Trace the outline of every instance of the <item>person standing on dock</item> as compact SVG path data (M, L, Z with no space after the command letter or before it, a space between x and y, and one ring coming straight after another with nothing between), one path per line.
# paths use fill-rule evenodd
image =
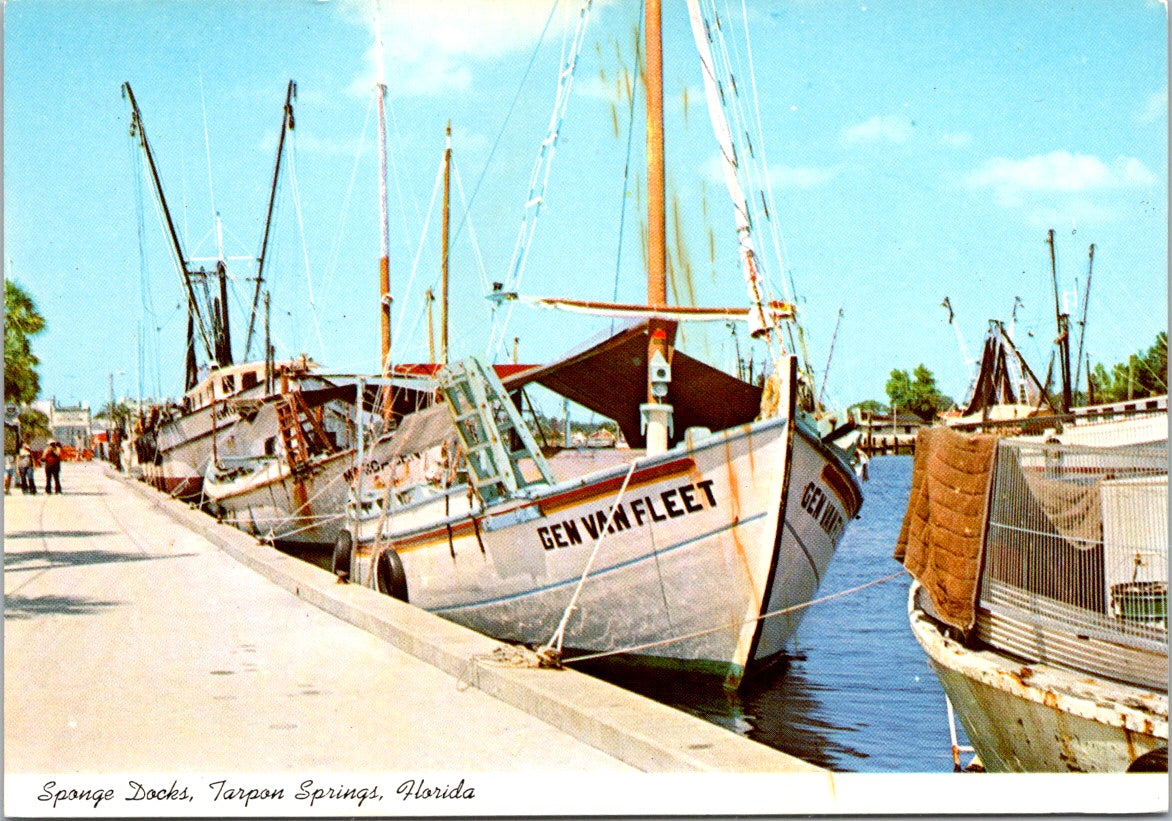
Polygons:
M58 442L52 439L42 457L45 471L45 494L51 494L55 485L58 496L62 493L60 480L61 458L61 449Z
M22 493L36 495L35 480L35 476L33 470L33 454L27 443L20 448L17 460L17 465Z

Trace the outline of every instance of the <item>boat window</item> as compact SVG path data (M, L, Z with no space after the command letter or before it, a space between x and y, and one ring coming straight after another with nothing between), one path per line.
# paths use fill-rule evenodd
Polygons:
M242 379L241 390L246 390L257 385L259 381L258 374L254 371L249 371L242 374Z
M233 393L235 390L235 375L225 375L221 381L221 386L222 390L225 395Z
M270 456L275 455L275 448L276 436L266 438L264 445L264 454Z

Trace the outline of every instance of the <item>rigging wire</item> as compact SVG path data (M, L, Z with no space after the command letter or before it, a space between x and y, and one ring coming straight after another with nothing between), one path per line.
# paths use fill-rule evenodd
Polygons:
M207 111L202 71L202 67L199 72L201 107L204 132L205 156L207 167L209 191L211 210L214 216L217 212L215 201L210 146L210 138L207 117Z
M290 140L289 164L294 207L302 245L302 251L308 295L308 302L318 342L318 348L324 361L328 358L322 336L313 290L311 269L305 232L303 214L300 195L296 158L297 154L296 145L296 139Z
M423 228L413 261L407 285L403 293L408 294L412 292L420 261L426 242L430 221L443 178L443 165L441 161L436 177L427 212L424 218ZM397 324L395 323L396 332L392 345L397 348L403 333L402 328L410 300L404 297ZM416 312L411 330L407 338L414 339L416 330L426 312Z
M475 200L508 124L541 48L560 0L554 0L551 6L550 11L518 85L517 89L509 106L469 200L469 205ZM458 237L468 217L467 209L464 217L453 232L452 243Z
M477 270L481 279L481 283L485 293L489 292L491 287L488 278L487 271L483 258L471 221L469 212L470 200L465 194L458 166L453 155L452 169L460 196L464 214L462 223L467 222L469 230L470 241L477 264Z
M335 233L330 262L319 284L322 290L328 292L326 286L332 276L336 273L339 262L346 222L350 209L353 192L356 184L357 174L361 158L366 149L366 140L374 107L374 99L372 95L368 100L367 110L359 136L358 146L354 154L350 177L343 200L337 229Z
M131 165L136 183L134 187L135 206L137 222L137 237L139 253L139 280L140 316L142 320L149 320L149 327L152 331L150 348L153 352L155 396L161 395L160 366L158 340L160 331L158 315L154 306L147 261L145 229L145 206L143 194L145 176L140 149L132 135L127 144L131 159ZM140 347L145 344L140 339ZM143 360L149 359L144 355Z
M571 39L568 26L563 36L563 47L554 105L545 139L541 143L531 173L529 191L504 286L506 291L517 291L523 277L549 179L556 147L568 105L577 63L585 37L585 30L593 0L584 0L578 12L578 20ZM499 358L507 333L515 302L510 302L502 322L494 321L487 352L490 362Z
M634 81L629 90L627 142L623 178L622 198L618 231L614 284L612 301L618 303L619 284L628 197L635 116L635 101L640 83ZM638 21L636 28L636 44L642 40L645 0L641 0ZM642 63L640 48L635 48L634 78L639 78ZM610 333L614 334L615 320L611 320Z

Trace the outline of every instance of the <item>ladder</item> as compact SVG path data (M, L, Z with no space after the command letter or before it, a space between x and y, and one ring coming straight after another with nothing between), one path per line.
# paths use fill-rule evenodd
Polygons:
M485 506L504 500L519 490L536 484L554 485L553 473L516 407L491 367L486 367L474 357L449 365L438 373L439 388L445 399L464 452L469 478ZM532 480L525 478L520 466L520 460L530 458L540 477Z
M286 458L291 469L295 474L309 469L311 457L315 454L337 450L330 441L316 416L310 412L299 389L295 389L281 394L275 406L280 434L285 448Z

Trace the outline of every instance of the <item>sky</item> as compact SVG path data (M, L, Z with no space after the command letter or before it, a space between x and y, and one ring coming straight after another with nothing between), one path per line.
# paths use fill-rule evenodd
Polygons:
M328 372L372 372L378 369L378 263L380 243L375 78L381 61L388 90L390 248L396 361L423 361L429 356L424 291L438 288L440 218L435 194L447 122L453 131L451 348L453 357L485 353L495 315L484 296L493 281L507 282L542 141L549 130L563 51L574 32L580 3L563 0L436 0L420 3L366 0L78 0L8 0L4 7L4 273L30 291L49 326L33 343L41 362L41 397L101 406L110 396L178 396L183 389L184 296L120 85L132 85L188 258L216 258L218 212L232 284L234 342L240 359L288 80L296 80L295 125L282 169L266 271L277 355L310 354ZM1037 371L1045 373L1056 324L1047 230L1054 229L1059 295L1074 324L1087 309L1084 346L1093 361L1112 364L1148 347L1168 324L1167 8L1154 0L1093 2L737 2L717 1L771 208L754 222L765 271L779 297L792 282L811 360L829 402L884 401L890 371L928 366L945 394L962 399L988 320L1015 321L1014 336ZM636 78L639 3L594 1L518 289L521 293L638 302L645 299L642 93ZM745 306L735 233L684 3L668 0L664 12L669 248L675 272L670 301ZM544 362L608 327L609 321L520 306L511 312L500 357ZM743 332L717 324L686 326L680 347L721 367L752 350ZM1082 305L1091 243L1096 247L1089 301Z

